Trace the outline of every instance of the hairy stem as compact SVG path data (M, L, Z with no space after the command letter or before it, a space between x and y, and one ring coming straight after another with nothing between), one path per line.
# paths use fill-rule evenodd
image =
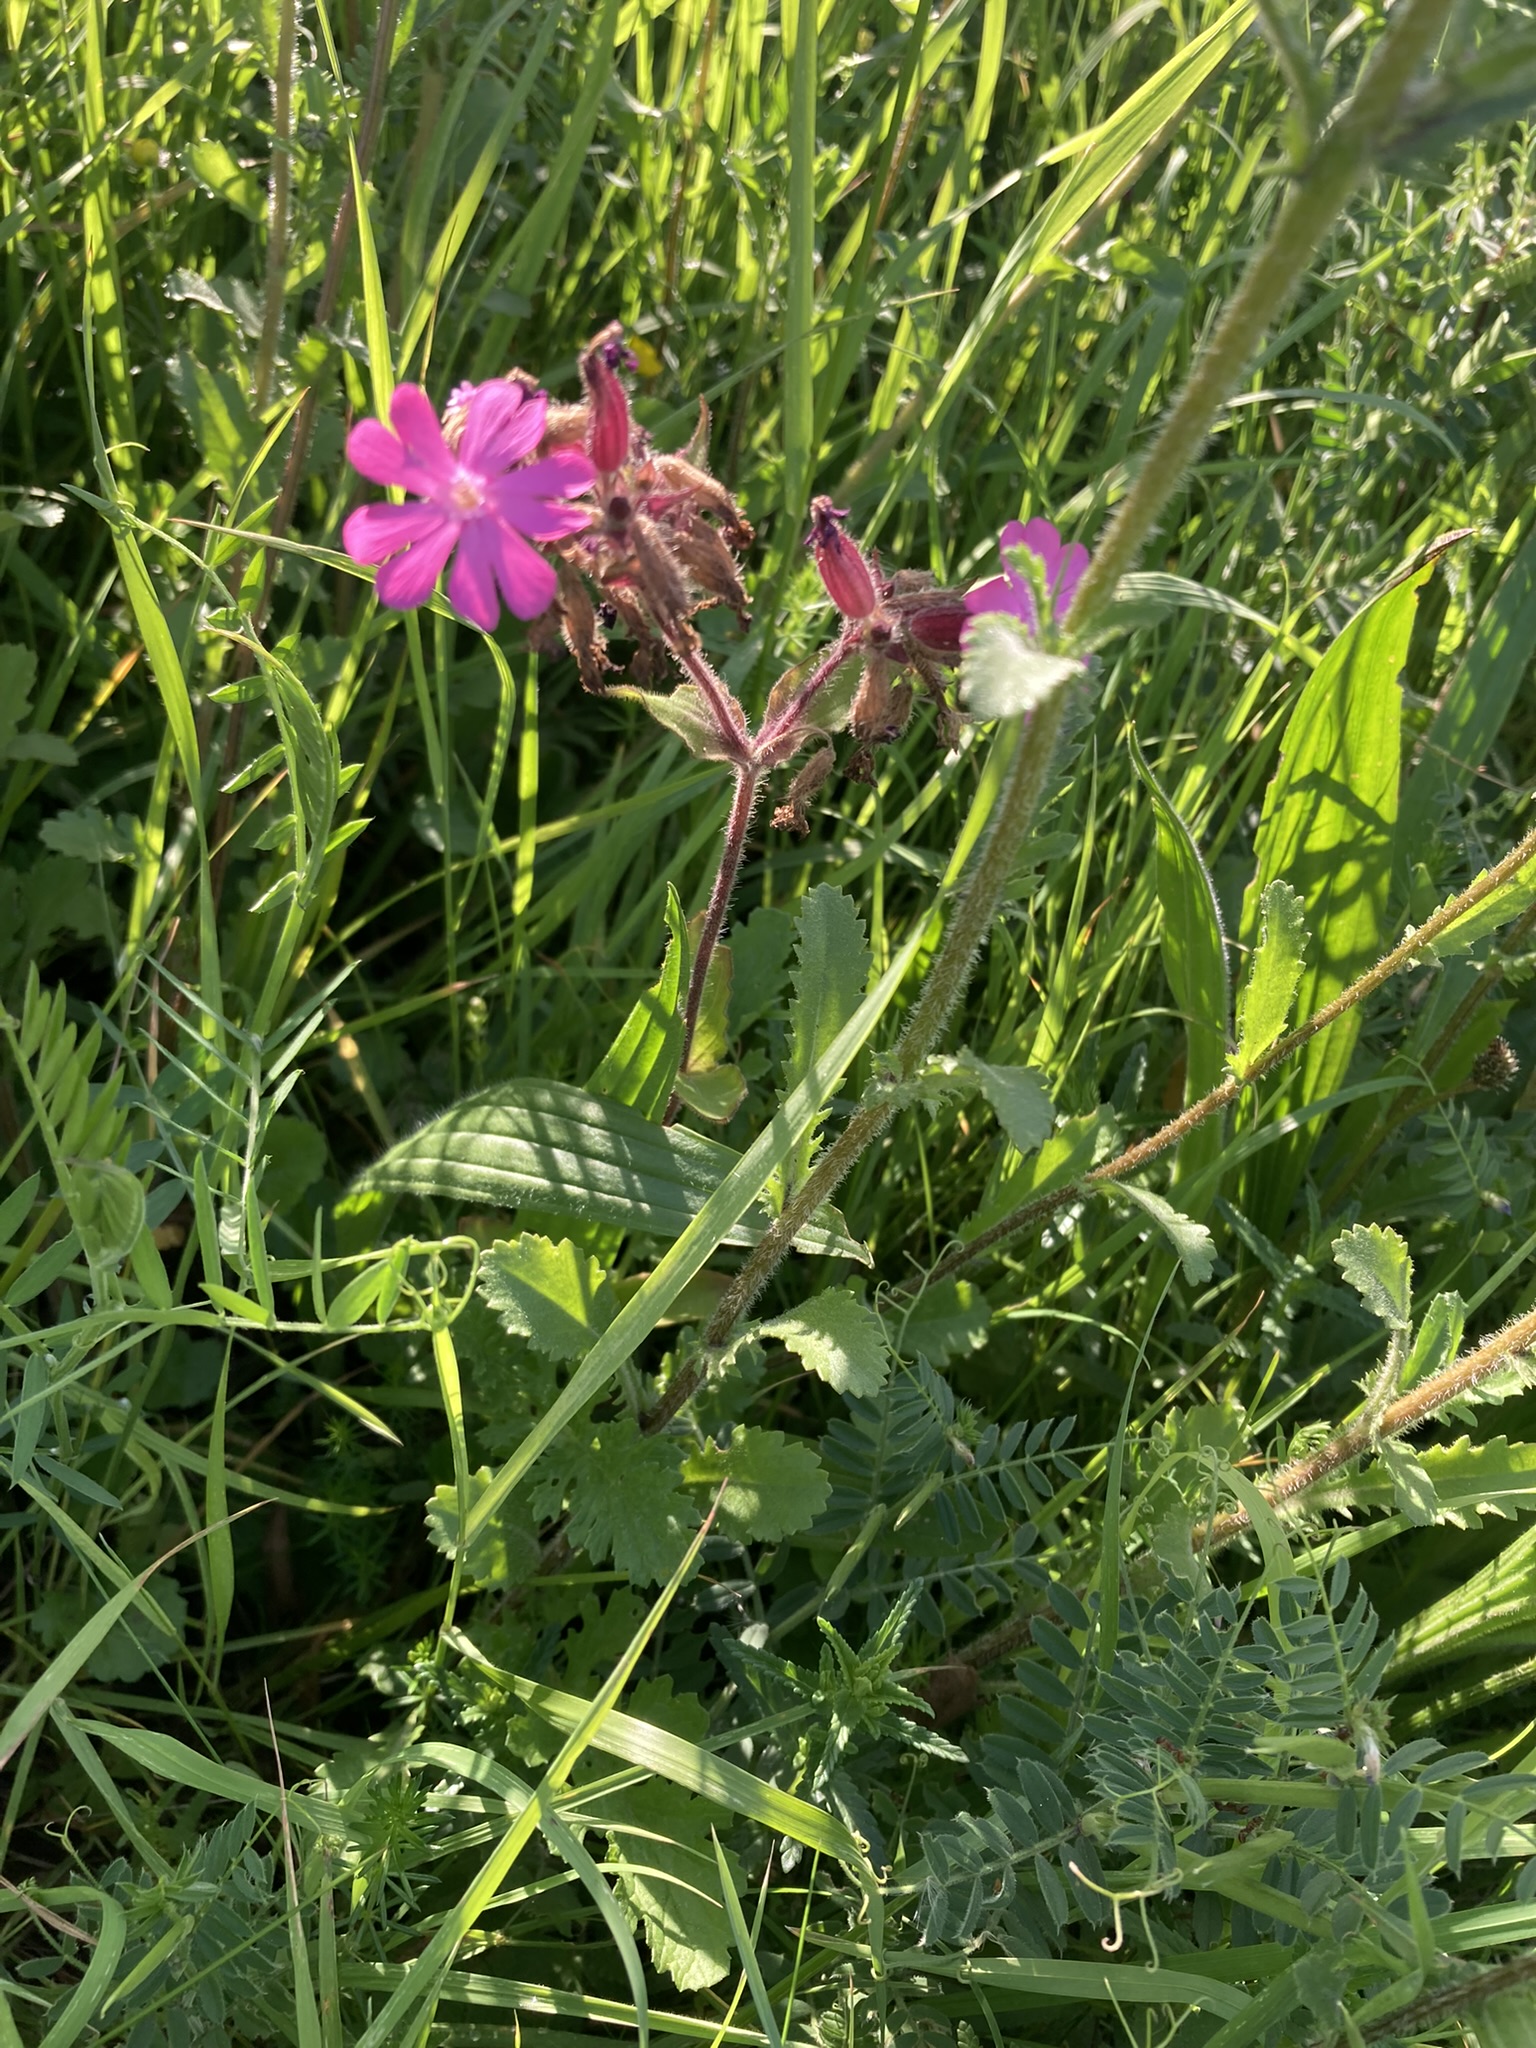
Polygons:
M948 1278L988 1252L1079 1197L1085 1189L1124 1178L1174 1146L1209 1117L1229 1106L1249 1083L1261 1079L1407 965L1448 926L1520 871L1536 854L1536 833L1533 829L1510 853L1404 938L1374 966L1276 1044L1240 1078L1232 1074L1160 1128L1080 1179L1025 1203L945 1257L927 1276L927 1285Z
M715 722L720 743L733 762L746 762L752 753L744 716L740 707L697 644L679 635L669 639L669 645L676 660L706 700Z
M756 768L744 764L735 770L735 787L722 844L720 859L691 967L684 1013L680 1068L687 1068L710 964L722 930L739 871L752 814L762 781ZM681 1099L674 1093L668 1104L663 1122L671 1124L682 1109Z
M1362 2031L1361 2037L1365 2042L1406 2040L1465 2018L1476 2008L1500 1996L1536 1984L1536 1952L1529 1952L1512 1960L1462 1976L1427 1992Z
M1290 1505L1380 1441L1400 1436L1422 1427L1536 1343L1536 1311L1530 1311L1372 1416L1368 1408L1313 1452L1281 1468L1260 1489L1276 1509ZM1252 1526L1247 1511L1239 1509L1216 1517L1192 1535L1194 1549L1207 1553L1225 1546Z
M1199 453L1212 424L1368 167L1374 150L1395 122L1406 90L1442 35L1455 0L1400 0L1359 78L1356 91L1334 120L1286 198L1267 241L1256 255L1140 466L1135 481L1098 545L1068 615L1071 625L1084 628L1111 601L1121 576L1133 569L1158 520Z
M754 744L754 751L762 758L792 733L815 697L859 644L862 637L862 622L851 622L845 626L832 646L817 663L811 673L782 707L765 719Z

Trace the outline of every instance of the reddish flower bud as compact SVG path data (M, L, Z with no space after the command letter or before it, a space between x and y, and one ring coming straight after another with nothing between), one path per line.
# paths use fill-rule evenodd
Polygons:
M905 623L908 634L922 651L942 661L957 662L961 652L962 634L970 616L962 598L947 600L939 599L907 614Z
M580 357L580 368L591 411L588 448L593 464L600 474L612 474L626 462L630 448L630 420L628 400L617 370L630 360L623 346L621 331L616 322L597 336Z
M843 616L855 621L870 617L879 609L879 600L875 582L864 554L843 528L846 512L834 506L829 497L821 496L811 502L812 529L807 542L828 595Z

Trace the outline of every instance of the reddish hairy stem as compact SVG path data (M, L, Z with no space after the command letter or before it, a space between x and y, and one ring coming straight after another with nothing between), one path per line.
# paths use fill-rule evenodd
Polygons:
M1211 1115L1235 1101L1245 1086L1264 1077L1322 1030L1381 986L1460 916L1486 898L1536 856L1536 833L1533 829L1501 861L1406 936L1372 968L1277 1043L1241 1077L1230 1076L1155 1132L1078 1180L1026 1203L947 1256L928 1274L928 1284L950 1277L987 1251L1076 1199L1087 1188L1120 1180L1174 1146Z
M814 698L861 642L865 621L856 621L846 625L831 648L790 700L770 718L766 719L754 742L754 752L760 757L791 733Z
M739 871L751 817L761 785L760 773L749 764L737 766L734 795L727 821L720 860L691 969L684 1014L680 1067L685 1068L691 1051L710 961L719 939ZM668 1103L663 1122L672 1124L683 1106L675 1092Z

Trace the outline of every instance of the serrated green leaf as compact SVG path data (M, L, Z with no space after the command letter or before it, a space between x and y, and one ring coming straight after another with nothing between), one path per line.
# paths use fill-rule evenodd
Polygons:
M560 1362L582 1356L616 1313L618 1304L610 1278L598 1261L567 1240L555 1241L527 1232L515 1240L495 1242L482 1258L478 1285L484 1297L507 1331L527 1338L537 1351Z
M1369 1311L1394 1331L1406 1331L1410 1325L1412 1262L1402 1237L1394 1230L1376 1225L1354 1225L1334 1240L1332 1248L1337 1265Z
M1129 1182L1104 1183L1105 1191L1129 1199L1156 1223L1178 1258L1186 1279L1198 1285L1209 1279L1215 1264L1214 1244L1209 1229L1180 1211L1162 1196Z
M709 1488L711 1494L725 1481L715 1526L742 1541L776 1542L811 1526L826 1504L831 1488L820 1458L809 1443L788 1438L779 1431L737 1425L725 1450L709 1439L687 1459L682 1470L685 1483Z
M719 1981L730 1967L729 1924L719 1894L719 1880L710 1838L711 1810L705 1803L677 1786L654 1780L602 1802L609 1846L608 1865L615 1870L615 1890L621 1903L641 1927L654 1964L682 1991L700 1991Z
M1301 896L1286 881L1269 882L1260 900L1258 940L1238 1003L1237 1031L1238 1043L1231 1065L1238 1077L1243 1079L1286 1030L1303 966L1309 938Z
M1012 719L1037 709L1083 671L1081 660L1044 651L1034 645L1018 621L1005 614L984 614L971 621L961 668L959 700L977 721Z
M1050 1135L1054 1122L1054 1106L1039 1074L1029 1067L992 1065L968 1050L956 1055L955 1071L974 1076L1010 1142L1024 1156L1038 1151Z
M1446 959L1462 955L1494 934L1506 924L1524 913L1536 899L1536 858L1533 859L1443 930L1427 950L1427 957Z
M538 1568L539 1542L524 1502L503 1502L475 1529L464 1552L463 1565L466 1583L474 1586L503 1588L526 1583ZM451 1557L459 1546L461 1525L456 1485L449 1483L435 1487L426 1507L427 1534L434 1547ZM469 1475L468 1506L471 1512L490 1484L490 1467L482 1466Z
M665 1581L675 1569L701 1516L696 1504L680 1490L681 1456L677 1442L662 1436L642 1436L634 1422L629 1417L599 1426L579 1445L572 1467L568 1529L570 1540L598 1565L609 1559L637 1585Z
M892 1360L881 1317L846 1289L830 1289L816 1295L788 1315L755 1325L756 1336L774 1338L800 1357L803 1365L838 1391L855 1396L874 1395L884 1384Z
M526 1080L501 1083L468 1098L389 1150L352 1183L351 1198L378 1193L413 1195L512 1210L525 1206L671 1239L679 1236L740 1159L734 1151L693 1131L653 1124L636 1110L563 1083ZM796 1238L798 1247L869 1261L867 1252L843 1228L835 1210L827 1208ZM721 1240L736 1245L757 1243L770 1221L758 1203Z
M1379 1445L1378 1452L1383 1466L1391 1479L1397 1507L1416 1526L1428 1526L1439 1518L1439 1503L1434 1483L1419 1457L1406 1445L1390 1440Z
M870 955L863 924L848 894L829 884L820 884L804 896L796 920L795 963L792 974L794 993L790 1006L790 1041L784 1076L785 1094L792 1092L821 1058L862 1001L870 967ZM791 1187L804 1178L814 1154L819 1117L798 1146L788 1176Z

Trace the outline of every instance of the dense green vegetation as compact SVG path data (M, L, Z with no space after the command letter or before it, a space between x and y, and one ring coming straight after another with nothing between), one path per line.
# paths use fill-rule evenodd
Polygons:
M1536 1506L1534 944L1529 653L1536 626L1536 13L1466 0L1357 181L1096 630L1090 666L1051 677L1032 719L953 718L921 690L907 728L805 790L805 835L770 823L803 751L758 811L684 1076L680 1020L732 784L631 696L588 693L554 629L380 608L340 529L376 492L346 466L346 431L413 381L435 400L520 365L565 405L591 335L622 322L634 418L663 451L693 443L757 532L741 559L752 613L700 612L703 649L752 717L838 625L803 539L822 492L881 564L959 590L996 571L1004 522L1041 515L1096 547L1290 192L1320 189L1332 108L1423 1L1245 0L737 0L187 6L7 0L0 231L10 335L0 368L0 1298L9 1615L0 1702L0 2045L689 2042L765 2047L1452 2042L1494 2048L1536 2040ZM1059 720L1045 791L945 1035L904 1053L1024 769ZM754 1303L730 1290L754 1240L861 1115L871 1142ZM1306 1021L1387 957L1391 967L1312 1034Z

